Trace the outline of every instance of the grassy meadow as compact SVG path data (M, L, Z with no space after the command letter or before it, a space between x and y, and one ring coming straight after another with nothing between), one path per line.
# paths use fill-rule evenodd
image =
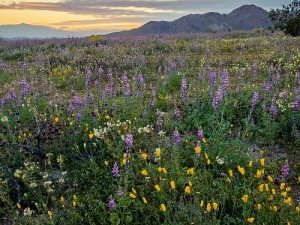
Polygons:
M0 41L0 224L114 224L196 224L254 224L295 225L300 223L300 40L280 34L230 32L226 34L180 35L125 38L105 38L95 36L79 39L20 40Z

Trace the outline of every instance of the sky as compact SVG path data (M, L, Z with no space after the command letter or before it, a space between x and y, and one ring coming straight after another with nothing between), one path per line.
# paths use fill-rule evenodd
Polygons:
M267 10L274 8L280 8L284 5L290 4L291 0L205 0L109 0L16 0L0 0L0 25L16 24L25 23L35 25L42 25L70 31L80 31L97 30L106 33L113 31L125 30L138 27L149 21L159 21L163 20L170 21L174 20L188 14L202 14L208 12L228 13L240 6L247 4L254 4Z

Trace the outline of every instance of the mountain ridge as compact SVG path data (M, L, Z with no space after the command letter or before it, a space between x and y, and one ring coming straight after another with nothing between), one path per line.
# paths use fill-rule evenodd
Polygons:
M215 12L210 12L203 14L190 14L179 18L173 21L150 21L140 27L131 30L116 32L106 35L109 36L127 36L165 34L188 33L218 32L227 31L237 30L241 30L248 31L257 28L261 28L265 29L269 27L268 12L262 8L252 4L250 5L244 5L235 9L231 12L227 14L222 14Z
M255 28L268 28L270 24L268 20L268 12L261 8L252 4L253 5L244 5L227 14L222 14L215 12L210 12L203 14L192 14L186 15L172 21L149 21L140 27L129 30L114 32L105 35L109 37L130 36L139 36L161 34L192 33L215 32L223 32L237 30L251 30ZM94 34L103 34L103 32L94 30L86 31L69 31L61 29L56 29L51 27L38 25L33 25L22 23L23 24L11 25L0 25L0 38L53 38L82 37Z

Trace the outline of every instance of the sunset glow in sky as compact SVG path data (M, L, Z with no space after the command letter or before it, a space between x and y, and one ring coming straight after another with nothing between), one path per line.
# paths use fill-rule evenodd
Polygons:
M170 21L188 14L200 14L213 11L214 12L227 13L240 6L247 4L254 4L267 10L271 8L279 8L283 5L289 4L292 1L284 0L221 0L155 0L151 1L147 0L56 0L0 0L0 25L25 23L35 25L43 25L72 31L87 30L116 31L138 27L149 21L158 21L163 20Z

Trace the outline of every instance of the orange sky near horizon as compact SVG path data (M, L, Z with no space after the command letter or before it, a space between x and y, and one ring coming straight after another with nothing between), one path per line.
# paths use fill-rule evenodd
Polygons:
M255 4L268 10L272 7L280 6L283 4L287 4L287 0L266 0L262 1L258 0L228 0L224 1L214 0L125 0L0 0L0 25L8 25L24 23L35 25L42 25L64 30L75 31L96 30L104 32L109 31L116 31L136 28L149 21L158 21L162 20L171 21L188 14L199 14L209 12L214 12L227 13L240 6L246 4Z

